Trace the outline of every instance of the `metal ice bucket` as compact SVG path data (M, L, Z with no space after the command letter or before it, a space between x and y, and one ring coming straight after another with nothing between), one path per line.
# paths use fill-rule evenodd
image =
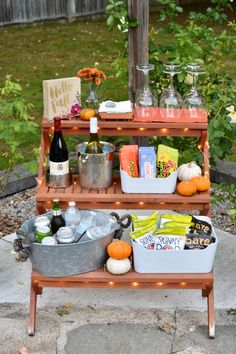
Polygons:
M94 217L94 223L97 225L105 225L110 224L110 232L103 236L94 240L80 241L77 243L54 245L45 245L34 242L29 245L30 258L33 269L45 275L55 277L59 277L79 274L93 271L104 266L108 256L107 255L106 246L112 241L117 225L116 219L104 212L96 210L80 210L81 219L86 219L92 214ZM34 241L34 231L35 229L34 224L36 217L33 217L21 226L20 230L27 234L30 239ZM45 214L51 219L52 212Z
M100 154L91 154L85 153L87 142L83 142L77 146L78 156L79 179L81 187L96 189L108 188L111 184L112 180L112 166L113 162L114 154L116 148L113 144L106 142L100 142L104 153Z

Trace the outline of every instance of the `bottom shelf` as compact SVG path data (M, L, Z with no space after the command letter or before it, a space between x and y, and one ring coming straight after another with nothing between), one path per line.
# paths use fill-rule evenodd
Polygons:
M44 284L51 287L76 287L89 288L93 287L108 288L118 288L122 287L129 288L136 288L140 287L145 288L186 288L190 289L197 288L201 289L210 284L213 280L213 272L205 273L173 273L169 274L147 273L138 273L133 270L125 274L117 275L110 274L104 267L95 271L71 276L61 277L50 277L34 271L32 273L32 277L35 282L38 282L38 286L44 286Z
M176 193L170 194L133 194L123 193L121 189L121 183L119 178L114 178L110 187L106 189L96 190L84 188L79 185L78 175L73 175L73 183L68 188L60 189L49 188L44 177L38 185L36 196L37 208L39 213L43 213L43 210L51 208L53 198L59 198L63 208L67 206L68 201L75 201L79 209L137 209L182 210L202 210L205 215L209 214L210 196L210 191L198 193L193 196L189 197L182 196Z

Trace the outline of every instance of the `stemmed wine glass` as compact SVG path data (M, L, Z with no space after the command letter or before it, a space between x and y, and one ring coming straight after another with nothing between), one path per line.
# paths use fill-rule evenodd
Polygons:
M179 64L175 64L167 63L168 64L163 64L163 72L170 75L170 81L168 86L163 92L161 95L160 100L161 116L165 118L173 118L177 117L180 113L180 108L184 107L183 106L183 102L182 98L180 94L174 87L173 81L174 77L176 74L180 74L181 72Z
M186 93L184 97L184 104L186 108L187 110L188 108L188 116L191 118L197 118L201 111L203 110L204 106L204 102L202 97L198 91L197 86L198 77L200 74L204 74L204 72L202 69L202 65L197 63L189 63L191 64L186 64L186 72L189 74L193 77L193 81L192 86L189 92Z
M149 84L149 71L154 69L155 68L153 64L137 64L136 69L143 72L144 78L144 82L143 87L138 90L135 96L135 108L137 116L138 119L146 121L152 121L152 113L151 108L156 107L157 105L157 101L152 92L151 91Z

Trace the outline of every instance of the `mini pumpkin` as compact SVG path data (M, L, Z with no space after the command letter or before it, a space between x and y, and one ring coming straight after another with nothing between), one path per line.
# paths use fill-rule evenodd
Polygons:
M121 240L117 240L119 241L114 241L110 243L107 247L107 251L109 256L115 259L121 260L122 259L128 258L131 255L132 249L129 243L125 241Z
M180 165L178 169L178 179L181 181L185 181L190 180L194 177L202 174L201 168L193 161L188 163Z
M193 178L190 180L194 183L195 183L197 190L201 192L206 191L210 189L210 179L206 176L198 176Z
M191 196L195 194L197 190L197 188L194 182L190 181L181 181L177 186L177 191L180 195L187 196Z
M124 274L128 272L131 268L131 263L129 259L128 258L122 259L121 260L115 259L110 257L107 262L106 266L108 271L113 274Z

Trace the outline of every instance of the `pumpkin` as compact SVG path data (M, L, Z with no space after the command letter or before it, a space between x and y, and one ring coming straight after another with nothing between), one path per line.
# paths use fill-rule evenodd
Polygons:
M107 247L107 251L109 256L115 259L121 260L122 259L128 258L131 255L132 249L129 243L125 241L119 240L118 241L114 241L110 243Z
M82 109L80 112L80 118L83 120L90 120L91 117L95 117L95 111L93 109L89 108L84 108L86 109Z
M190 180L194 183L195 183L197 190L201 192L206 191L210 189L210 179L206 176L198 176L193 178Z
M178 179L181 181L186 181L190 180L194 177L196 176L200 176L202 173L202 171L200 167L193 161L188 163L180 165L178 169Z
M187 196L191 196L195 194L197 190L197 188L194 182L190 181L181 181L177 186L177 191L180 195Z
M128 272L131 268L131 263L129 259L127 258L119 260L114 258L110 257L107 262L106 265L108 271L113 274L123 274Z

